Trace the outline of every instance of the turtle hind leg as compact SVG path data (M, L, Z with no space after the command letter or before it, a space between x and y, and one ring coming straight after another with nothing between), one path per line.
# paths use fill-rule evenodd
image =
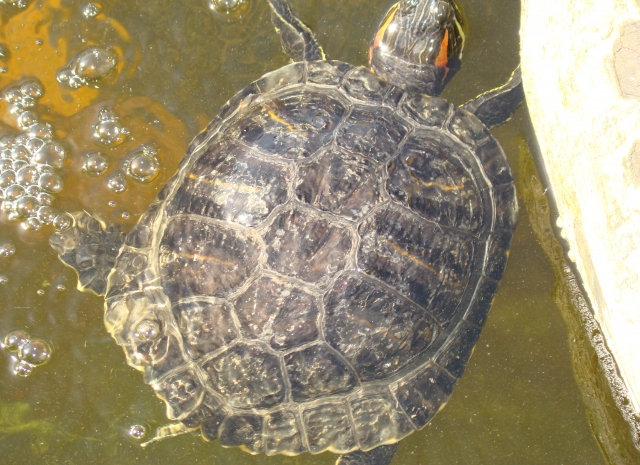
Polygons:
M391 461L397 448L397 444L387 445L379 446L367 452L360 451L356 451L343 455L337 460L336 465L388 465Z
M98 295L104 295L106 291L107 277L114 266L118 252L124 240L124 235L117 226L107 226L102 222L85 212L77 212L73 214L75 221L71 228L65 231L53 234L49 241L51 246L58 254L63 263L76 270L79 279L78 287L81 291L89 290Z
M288 1L286 0L268 0L271 8L271 15L272 21L281 39L284 50L295 62L323 60L326 58L323 50L317 42L311 29L294 14Z
M463 105L462 108L472 113L485 124L489 128L495 127L508 121L524 99L524 94L522 82L520 66L518 66L507 83L502 86L482 94Z

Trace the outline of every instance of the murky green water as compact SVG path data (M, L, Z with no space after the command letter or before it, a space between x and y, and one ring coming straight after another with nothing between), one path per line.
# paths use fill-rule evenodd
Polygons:
M29 2L26 9L0 4L0 42L8 46L10 55L0 63L8 71L0 76L0 89L32 76L41 80L45 91L36 108L43 119L51 123L71 154L63 170L65 189L56 197L55 207L71 211L84 208L127 226L133 224L177 165L190 139L215 115L221 104L253 79L288 62L269 21L266 1L254 0L249 11L238 21L226 22L211 13L204 0L104 1L101 15L88 19L81 14L86 2L55 0ZM121 349L109 338L102 324L102 300L75 290L76 276L59 262L45 241L51 229L34 232L21 231L4 216L0 224L0 244L12 243L17 251L12 257L0 257L0 274L8 279L0 288L0 336L17 327L49 341L55 349L51 361L25 379L13 375L10 353L1 350L0 395L0 453L5 464L85 464L332 464L336 457L328 453L317 456L281 457L254 456L185 434L142 449L125 434L132 424L144 424L151 430L166 423L164 405L142 381L140 374L127 366ZM498 295L478 346L447 407L426 427L403 441L392 464L604 464L585 417L585 410L572 373L565 325L550 296L554 280L522 208L510 261ZM519 2L512 0L464 0L463 5L470 27L461 70L444 94L458 105L505 80L517 63ZM294 0L299 14L312 26L329 57L365 65L369 40L390 4L389 0ZM132 131L125 144L106 150L113 170L127 154L146 143L155 143L162 168L159 176L148 185L128 181L128 190L118 195L107 189L104 175L92 179L81 172L83 155L98 148L90 137L100 109L108 105ZM112 47L119 59L117 82L98 90L85 87L75 90L61 87L55 80L56 71L88 45ZM527 135L526 112L521 109L511 123L494 130L517 174L518 142ZM15 132L15 118L9 114L6 102L0 102L1 134Z

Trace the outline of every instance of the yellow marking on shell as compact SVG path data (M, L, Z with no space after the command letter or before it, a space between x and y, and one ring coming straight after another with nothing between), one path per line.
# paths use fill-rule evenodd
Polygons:
M268 109L268 113L271 118L275 121L285 126L291 131L295 131L295 130L294 126L289 123L285 120L277 115L272 111Z
M433 181L431 182L423 182L421 183L427 187L434 187L434 186L442 190L447 191L456 190L460 190L464 188L464 185L456 185L450 186Z
M262 190L258 188L253 187L240 184L235 184L226 182L219 179L209 180L197 176L192 173L188 174L188 178L211 185L238 190L238 191L253 194L261 194Z
M421 267L434 274L440 274L437 270L431 266L423 262L398 246L392 242L387 240L382 237L378 239L386 245L390 247L399 254L404 257L415 263Z
M412 178L415 183L421 184L426 187L436 187L444 191L448 191L461 190L465 188L464 184L448 185L433 181L426 182L422 180L412 173Z
M184 252L177 252L178 255L192 260L207 260L211 261L227 266L232 266L230 267L236 266L236 262L225 261L213 256L203 255L196 253L197 254L192 254Z

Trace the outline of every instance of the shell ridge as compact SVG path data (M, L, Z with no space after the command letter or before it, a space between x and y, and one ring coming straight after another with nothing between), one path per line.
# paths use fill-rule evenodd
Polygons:
M417 431L421 429L415 424L415 423L408 413L405 410L402 406L397 398L396 394L393 389L389 388L388 391L389 394L394 403L394 406L401 412L412 427L414 431Z

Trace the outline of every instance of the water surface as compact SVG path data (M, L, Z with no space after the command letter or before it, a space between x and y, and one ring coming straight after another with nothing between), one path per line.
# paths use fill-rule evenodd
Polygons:
M26 9L0 3L0 42L9 48L8 56L1 60L0 90L34 77L44 85L44 94L36 108L40 116L54 126L56 137L66 145L70 157L61 172L66 187L55 199L55 208L72 211L83 208L130 228L175 169L191 138L204 127L226 100L252 80L289 62L269 21L266 1L254 0L241 18L229 21L210 12L205 0L132 2L112 0L101 2L101 14L89 19L82 14L87 1L28 1ZM223 449L217 442L207 443L192 435L171 438L143 449L125 433L131 425L141 424L152 430L167 423L163 404L143 382L140 374L126 365L122 351L103 330L101 298L75 291L76 275L61 264L46 243L51 227L26 233L4 217L0 223L0 244L12 243L17 251L12 257L0 257L0 274L8 279L0 288L0 335L19 327L50 342L55 347L51 361L23 379L13 374L10 354L1 350L0 395L0 449L5 463L170 464L333 464L335 455L284 457L251 456L237 449ZM492 310L468 368L445 409L421 431L403 440L392 464L418 465L455 464L604 464L586 419L584 406L571 369L566 328L550 296L554 280L522 207L510 261ZM457 105L505 81L517 64L519 3L514 0L465 0L462 5L470 26L461 70L443 94ZM294 0L296 11L312 26L329 57L366 65L368 43L391 2L384 0ZM117 79L97 89L86 87L71 89L56 82L56 72L88 46L111 47L118 59ZM151 183L141 184L127 178L127 190L118 194L108 188L105 177L144 144L154 144L161 169ZM124 143L113 148L99 147L91 136L99 111L108 106L131 131ZM528 136L526 110L521 108L513 120L493 132L503 146L517 175L518 143ZM112 166L104 176L90 177L82 172L83 156L94 149L107 153ZM0 134L17 132L6 101L0 101Z

